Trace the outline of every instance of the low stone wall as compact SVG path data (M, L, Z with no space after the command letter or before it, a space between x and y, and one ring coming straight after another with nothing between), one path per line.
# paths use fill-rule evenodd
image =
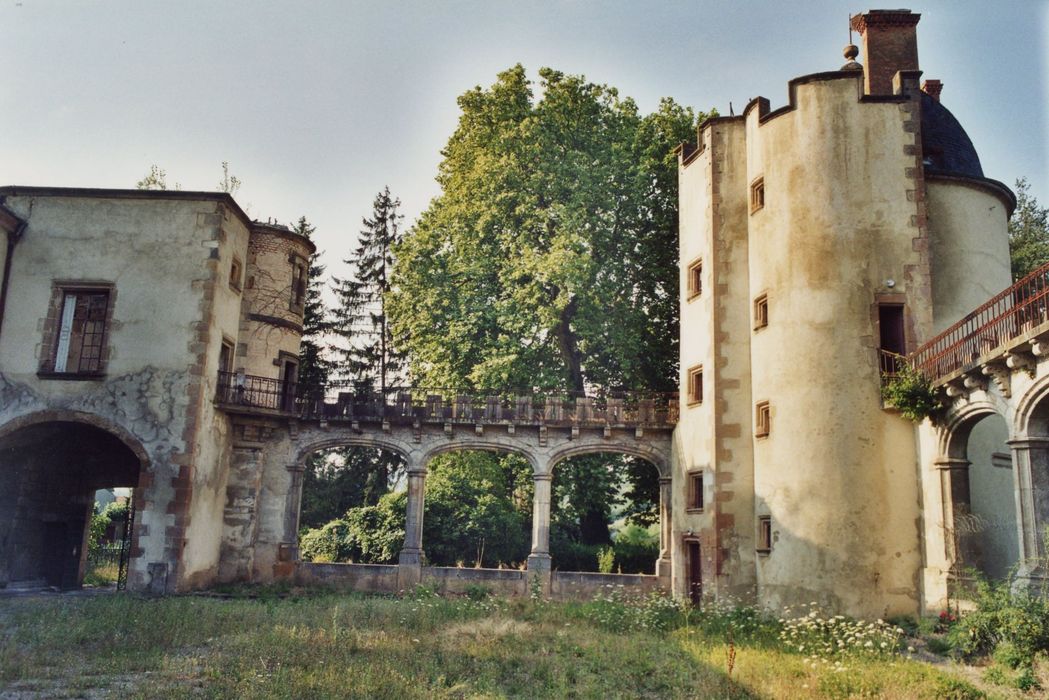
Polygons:
M608 592L618 588L644 593L661 590L669 593L669 582L653 575L633 574L608 574L588 572L569 572L553 571L550 590L551 597L559 599L592 599L597 593Z
M295 581L298 585L331 585L360 592L379 593L396 593L398 589L398 565L388 565L340 563L316 563L300 562L296 568Z
M400 567L396 565L300 562L296 567L294 579L298 586L325 585L368 593L399 593L398 575ZM522 596L530 594L528 570L445 567L421 567L421 584L434 587L441 594L465 594L471 586L483 587L493 594L503 596ZM548 596L555 599L590 599L598 594L620 589L644 593L660 590L669 592L669 581L653 575L627 574L607 574L587 572L567 572L553 571Z
M514 569L497 569L442 567L423 567L422 572L422 584L427 585L435 585L438 592L457 594L465 593L470 586L482 586L497 595L525 595L528 591L526 571Z

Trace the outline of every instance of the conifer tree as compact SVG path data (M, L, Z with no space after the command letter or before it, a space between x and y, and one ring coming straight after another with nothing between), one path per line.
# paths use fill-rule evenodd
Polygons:
M404 364L403 356L394 348L386 306L394 260L393 248L400 240L400 223L403 218L398 212L400 201L392 196L387 186L374 200L372 216L364 219L357 246L350 259L344 261L355 271L352 278L334 279L337 302L332 315L332 333L341 339L340 346L334 349L339 361L342 382L362 388L377 389L384 395L392 380L399 378Z
M324 351L324 338L329 326L328 311L322 298L324 267L320 262L321 251L317 251L311 255L309 262L308 281L304 307L302 337L300 346L298 384L301 394L313 400L320 400L324 398L333 367L331 361ZM293 227L294 231L311 240L315 229L303 215Z

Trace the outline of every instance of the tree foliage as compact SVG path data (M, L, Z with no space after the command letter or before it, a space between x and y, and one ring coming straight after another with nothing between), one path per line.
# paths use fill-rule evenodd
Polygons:
M696 114L666 98L655 113L643 117L632 100L620 98L616 89L542 68L538 101L521 65L500 74L491 89L474 89L460 97L460 123L446 146L437 179L443 189L399 247L389 311L396 335L411 357L413 375L433 386L583 388L618 387L670 390L677 385L677 205L675 145L694 136Z
M320 262L322 252L318 251L311 255L309 262L308 283L305 298L303 318L303 329L300 346L298 380L299 391L305 396L319 400L324 397L334 366L325 349L325 336L330 326L329 313L322 297L325 267ZM308 239L312 240L315 229L302 215L292 229Z
M1049 261L1049 208L1039 206L1038 200L1029 193L1030 186L1025 177L1015 182L1017 206L1008 225L1010 251L1013 279L1020 279L1039 267Z
M400 226L403 216L398 213L400 200L392 197L387 186L374 200L372 217L364 219L357 246L345 263L353 268L353 278L335 279L334 289L338 304L333 308L331 331L342 340L336 351L347 382L360 386L385 388L391 378L398 377L403 364L403 356L395 348L388 319L386 297L390 290L394 262L393 251L401 237Z

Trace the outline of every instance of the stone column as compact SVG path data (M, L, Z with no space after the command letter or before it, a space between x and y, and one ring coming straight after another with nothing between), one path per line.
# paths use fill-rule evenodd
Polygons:
M1016 503L1019 564L1016 583L1039 591L1049 580L1046 562L1047 555L1046 528L1049 524L1049 438L1027 438L1008 441L1013 453L1014 477L1014 488Z
M671 487L672 483L671 477L660 476L659 480L660 490L659 511L660 533L660 549L659 558L656 563L656 575L662 578L666 578L668 584L671 573L672 513L671 511L672 493Z
M293 464L286 467L290 477L288 493L286 501L283 527L284 533L280 547L279 558L280 562L292 562L299 561L298 535L305 464Z
M940 475L942 510L942 525L944 533L945 556L949 567L948 577L958 576L964 564L974 564L965 560L964 536L971 507L968 472L970 464L967 460L955 458L940 458L935 463Z
M552 473L537 473L533 475L534 485L532 536L532 546L527 562L530 582L534 576L538 578L539 585L544 593L549 591L551 579L551 558L549 549Z
M407 590L420 582L423 556L422 544L423 519L426 470L414 467L409 464L408 472L405 541L399 556L398 587L402 590Z

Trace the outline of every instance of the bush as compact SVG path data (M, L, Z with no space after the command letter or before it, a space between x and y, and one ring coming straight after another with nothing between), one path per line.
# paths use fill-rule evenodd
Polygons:
M659 536L648 529L631 524L618 533L613 544L618 570L624 573L632 573L650 574L654 573L655 562L659 555Z
M935 418L943 409L942 402L933 389L930 381L925 375L902 360L897 361L897 374L882 389L882 395L887 404L899 410L904 417L918 423L927 417Z
M349 525L343 520L335 520L325 524L319 528L307 530L300 538L300 555L303 561L322 563L348 561L351 557L348 539L349 531Z
M1008 582L993 583L978 577L975 590L976 609L963 615L949 630L948 639L967 657L996 653L1012 668L1031 666L1037 653L1049 651L1049 599L1023 592L1011 593Z
M601 573L613 573L616 556L615 550L610 547L602 547L597 550L598 571Z
M342 519L333 520L318 528L305 530L300 536L300 553L303 561L324 562L390 563L395 562L403 544L406 497L404 493L390 493L381 497L377 505L351 508Z

